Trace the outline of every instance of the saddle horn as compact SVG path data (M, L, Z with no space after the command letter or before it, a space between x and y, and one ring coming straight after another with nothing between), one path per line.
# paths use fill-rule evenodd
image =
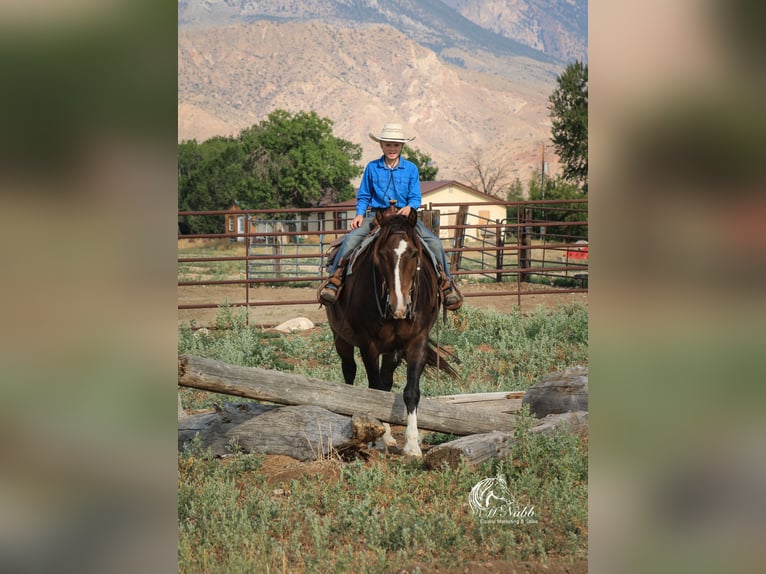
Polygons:
M389 207L384 210L380 210L376 211L375 218L376 223L379 225L386 219L397 214L396 200L391 200L389 200ZM407 221L410 226L414 227L417 223L418 216L417 214L417 210L411 208Z

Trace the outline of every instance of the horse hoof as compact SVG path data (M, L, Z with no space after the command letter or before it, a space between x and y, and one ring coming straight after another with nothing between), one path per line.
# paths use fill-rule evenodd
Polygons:
M414 447L405 446L402 451L402 455L417 458L422 458L422 452L418 445Z
M383 425L385 432L381 439L386 446L394 447L397 446L396 439L392 436L391 431L390 425L387 423L383 423Z

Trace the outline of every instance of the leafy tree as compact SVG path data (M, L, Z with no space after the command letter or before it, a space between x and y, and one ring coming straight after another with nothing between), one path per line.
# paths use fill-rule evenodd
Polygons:
M214 137L200 144L193 140L182 142L178 147L178 183L179 187L178 202L179 210L197 211L227 209L237 198L244 187L245 177L242 167L243 155L241 147L235 139L226 137ZM183 216L178 223L181 231L187 233L219 233L222 228L223 216L215 217L205 217Z
M577 184L568 181L561 176L555 177L547 177L544 182L545 190L544 194L539 171L536 171L528 184L528 196L530 200L557 200L584 199L584 194ZM533 219L549 221L561 221L566 222L587 221L587 212L582 210L586 209L585 204L568 204L564 202L556 205L556 209L546 209L545 205L539 205L533 208ZM549 225L546 232L552 236L572 236L587 239L587 226L554 226ZM572 238L561 237L563 241L571 241ZM558 208L569 208L572 210L562 210Z
M324 202L342 201L353 198L354 190L350 182L361 173L362 147L332 135L332 121L313 113L300 112L294 115L278 109L260 123L244 130L236 137L215 137L198 144L195 139L178 144L178 210L196 211L228 209L235 201L245 208L285 208L308 207ZM222 228L223 217L184 217L178 219L181 233L218 233Z
M506 201L522 201L524 197L523 189L523 185L519 177L517 175L513 182L509 185L508 190L506 196Z
M505 197L506 201L515 202L524 201L524 190L523 185L519 177L517 175L513 182L509 186ZM517 218L518 208L514 206L508 206L506 209L506 218L511 222L515 222Z
M588 66L577 61L568 65L564 71L557 79L557 87L549 98L549 110L552 121L551 138L554 148L563 164L563 179L577 183L586 194L587 193L588 179Z
M402 155L417 166L420 174L420 181L435 181L438 170L438 166L433 162L431 157L418 149L404 145L402 152Z
M269 115L267 120L242 131L239 136L245 156L244 169L249 177L245 192L247 202L264 207L308 207L323 202L341 201L353 198L354 191L350 181L362 173L362 168L358 163L362 155L362 147L332 136L332 120L320 117L314 112L300 112L294 115L284 110L276 110Z

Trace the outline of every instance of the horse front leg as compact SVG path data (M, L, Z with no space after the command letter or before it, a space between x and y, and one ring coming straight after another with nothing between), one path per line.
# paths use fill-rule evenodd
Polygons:
M372 345L368 345L360 348L362 358L367 374L369 388L380 390L385 390L381 379L380 366L380 353Z
M386 353L382 355L381 376L381 381L383 386L383 390L387 391L391 391L393 384L394 371L397 369L401 362L401 356L396 352L394 353Z
M402 454L421 458L422 454L419 444L419 433L417 425L417 410L420 398L419 381L425 366L427 339L422 345L418 345L415 349L407 352L407 383L403 392L403 398L407 411L407 424L405 432L405 443Z
M402 360L399 353L384 353L381 358L381 378L382 390L390 392L393 386L393 382L394 372L400 364ZM380 438L386 446L394 446L398 445L391 433L390 425L387 423L383 423L385 430L384 435Z
M354 357L354 346L337 336L336 335L334 342L335 347L338 354L341 359L341 363L344 380L346 384L353 385L356 376L357 366Z

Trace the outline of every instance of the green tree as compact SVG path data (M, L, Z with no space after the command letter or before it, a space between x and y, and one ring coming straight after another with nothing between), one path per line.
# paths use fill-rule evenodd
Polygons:
M508 188L505 199L510 202L519 202L524 200L524 190L523 185L519 177L517 175ZM506 217L508 221L513 222L517 220L518 207L514 206L506 206Z
M563 164L563 178L578 184L584 193L587 193L588 183L588 66L577 61L568 65L564 71L557 79L557 87L549 98L548 107L552 121L551 138L554 148Z
M294 115L278 109L260 123L244 130L236 137L217 136L200 143L195 140L181 142L178 146L178 208L185 211L226 210L236 201L244 208L293 208L308 207L325 202L343 201L354 197L354 189L350 182L363 171L359 164L362 154L362 147L333 136L331 121L312 112L300 112ZM181 233L221 233L223 217L204 217L185 216L178 219Z
M587 221L587 205L580 203L566 203L565 200L584 198L584 193L577 184L566 180L562 176L554 177L546 177L544 182L545 190L544 195L541 181L540 172L536 171L528 184L528 194L529 200L559 200L563 202L555 204L555 209L547 208L544 204L535 206L532 211L533 219L549 221L576 222L582 222ZM587 239L587 226L561 226L549 225L546 232L550 236L560 236L562 241L570 241L577 238Z
M241 146L235 139L227 137L214 137L200 144L194 140L181 142L178 147L178 210L190 211L219 210L227 209L239 196L245 185L245 175L242 167L244 155ZM180 230L185 233L219 233L222 228L223 216L215 217L185 216L179 219Z
M362 155L362 147L332 135L332 120L320 117L314 112L299 112L293 115L283 110L277 110L268 115L268 119L242 131L238 137L245 155L244 170L249 177L244 191L246 202L263 207L309 207L322 202L342 201L353 198L354 191L350 181L362 173L362 167L358 164Z
M405 144L402 151L402 155L417 166L419 171L421 181L435 181L438 170L438 166L433 162L431 157L418 149L409 147Z

